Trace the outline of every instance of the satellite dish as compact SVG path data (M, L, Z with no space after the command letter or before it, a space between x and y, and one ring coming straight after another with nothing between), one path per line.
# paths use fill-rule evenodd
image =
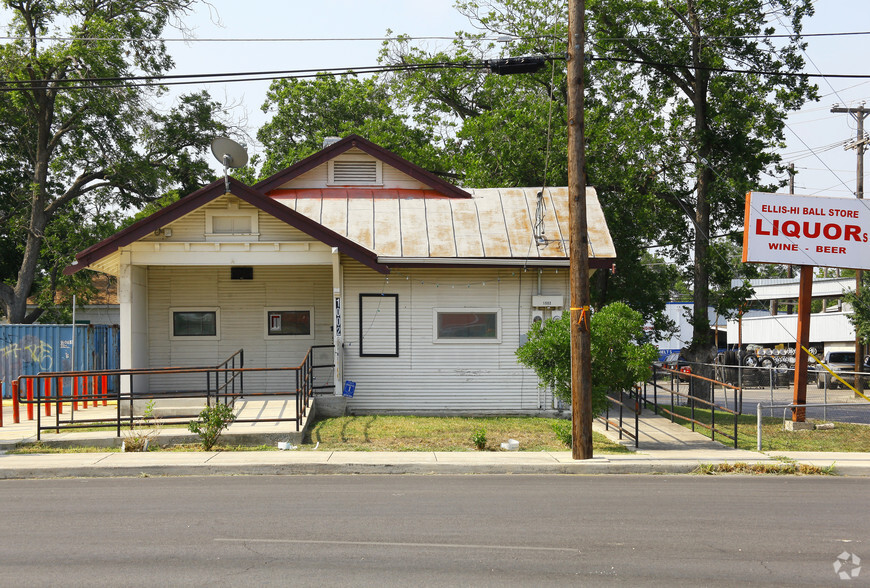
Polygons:
M248 156L244 147L231 139L224 137L217 137L212 141L211 146L213 154L220 163L226 167L231 168L240 168L245 166L248 160Z
M224 137L217 137L211 142L211 147L214 157L224 166L225 178L225 187L226 193L230 193L228 168L240 168L245 166L248 161L248 154L244 147L231 139Z

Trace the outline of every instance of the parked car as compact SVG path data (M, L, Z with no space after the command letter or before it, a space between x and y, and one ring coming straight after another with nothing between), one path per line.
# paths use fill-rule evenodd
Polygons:
M691 374L692 372L691 363L683 357L681 353L677 352L668 355L661 363L661 367L681 372L687 374ZM682 379L688 379L688 376L681 376Z
M828 351L824 354L823 361L828 368L850 385L855 385L855 351ZM814 366L816 382L819 389L829 388L830 389L841 387L843 384L821 365L815 364ZM866 357L861 372L870 372L868 369L867 359ZM867 378L865 376L863 386L867 387Z

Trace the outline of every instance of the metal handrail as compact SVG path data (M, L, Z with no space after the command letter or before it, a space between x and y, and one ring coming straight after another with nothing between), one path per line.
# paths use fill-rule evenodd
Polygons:
M693 432L697 424L711 431L711 440L715 440L716 432L732 441L735 449L738 445L738 415L742 413L736 408L742 405L742 388L730 385L723 382L690 373L682 372L669 368L653 366L653 377L652 384L654 392L653 401L654 410L657 415L660 410L671 416L672 423L677 418L691 423ZM654 377L658 371L677 374L683 377L693 377L732 389L735 393L735 410L716 404L713 394L714 386L711 386L711 401L660 386ZM660 388L671 395L671 406L674 407L674 396L681 397L691 400L690 406L691 416L687 417L658 405L656 391ZM733 436L717 428L715 419L717 410L733 415ZM710 407L711 415L711 421L710 425L695 419L695 407L696 403L704 404ZM649 382L644 381L644 402L648 403L646 389Z
M270 392L246 393L244 389L244 374L248 372L276 372L293 371L297 374L295 392L297 409L295 418L240 420L235 422L284 421L296 421L297 432L311 402L315 366L311 360L313 349L333 346L324 345L311 347L298 367L244 368L244 351L240 349L215 367L199 366L195 367L141 368L52 372L20 376L16 381L18 390L17 401L27 405L37 405L37 440L41 439L41 430L81 429L89 427L96 423L104 423L105 419L75 420L76 404L103 401L104 407L110 399L116 403L116 435L120 437L122 420L121 409L122 402L129 401L130 409L128 423L131 428L134 422L134 400L161 398L187 398L206 397L207 405L211 407L211 399L233 405L237 397L278 395ZM134 392L133 376L179 374L193 374L206 373L206 390ZM67 397L63 396L63 380L72 378L74 390L78 390L79 377L83 383L81 395ZM46 415L50 416L49 407L55 405L56 417L54 426L42 427L42 407L46 406ZM60 415L63 404L71 404L70 421L61 424ZM120 378L130 376L129 392L121 393ZM196 418L196 415L175 415L168 420ZM114 393L110 392L108 382L110 376L114 381ZM92 377L98 383L93 386L87 385ZM57 390L58 396L51 398L51 390Z
M636 385L633 391L628 392L629 399L634 398L634 407L621 401L625 393L621 391L619 400L609 395L607 397L610 401L619 406L619 414L618 421L612 421L610 418L610 403L608 403L604 417L598 416L597 418L605 423L605 430L608 430L612 424L617 430L619 434L619 440L622 440L623 434L634 440L635 449L639 447L639 417L641 410L639 389ZM624 421L623 408L627 408L634 413L634 432L624 427Z

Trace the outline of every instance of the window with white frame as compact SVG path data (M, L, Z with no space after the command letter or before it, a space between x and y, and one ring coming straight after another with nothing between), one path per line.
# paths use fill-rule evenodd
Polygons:
M473 343L499 343L501 339L501 308L437 308L433 310L434 332L434 342Z
M258 215L257 210L240 209L237 203L231 204L225 209L206 209L206 228L205 235L208 240L219 241L245 240L259 236Z
M313 338L314 334L313 317L313 308L305 307L289 309L276 308L265 309L265 335L266 339L280 337Z
M170 329L170 339L220 339L220 316L218 308L171 308L170 313L171 320Z

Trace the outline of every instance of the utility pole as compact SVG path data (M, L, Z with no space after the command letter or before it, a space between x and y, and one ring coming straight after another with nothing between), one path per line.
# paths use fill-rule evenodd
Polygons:
M831 110L832 113L847 113L853 115L857 122L856 139L847 143L845 149L856 149L857 157L856 197L863 200L864 182L864 174L863 155L869 140L864 131L864 119L870 112L863 103L856 108L834 106ZM857 375L863 370L864 345L856 334L855 352L855 364L854 368L856 375L855 381L856 387L860 390L863 385L862 379ZM863 270L857 269L856 276L855 294L859 295L861 291Z
M570 0L568 18L568 56L567 65L568 87L567 101L568 135L568 161L570 264L570 312L572 411L572 458L577 460L593 458L592 439L591 369L589 268L586 199L586 175L584 121L585 0Z

